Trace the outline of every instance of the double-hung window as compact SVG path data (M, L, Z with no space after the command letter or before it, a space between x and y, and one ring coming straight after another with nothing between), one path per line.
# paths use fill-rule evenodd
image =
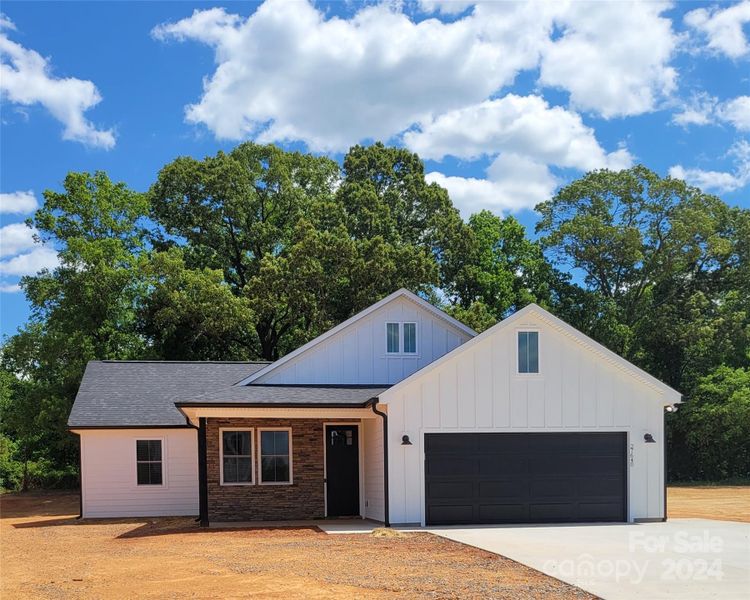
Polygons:
M388 322L386 325L386 354L398 354L411 355L417 353L417 324L414 322Z
M137 485L163 485L162 439L140 439L136 441L136 459L137 481Z
M253 459L252 455L253 443L253 432L249 429L237 430L221 429L221 485L240 485L253 483Z
M518 348L517 352L518 358L518 374L534 374L539 373L539 333L536 331L518 331Z
M292 484L292 444L290 428L258 429L260 452L260 484Z

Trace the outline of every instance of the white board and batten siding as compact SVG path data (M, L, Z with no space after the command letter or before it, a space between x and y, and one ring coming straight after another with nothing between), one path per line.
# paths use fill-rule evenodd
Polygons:
M385 496L384 473L383 436L382 420L378 419L362 419L362 432L364 448L364 466L363 470L365 499L363 516L381 522L385 521Z
M409 376L457 347L471 338L469 334L405 296L395 298L366 316L353 322L345 328L283 364L274 368L254 381L259 384L393 384ZM413 322L417 324L417 352L413 354L387 354L386 349L386 326L388 322Z
M81 440L82 507L84 518L111 517L176 516L199 515L198 480L197 433L193 428L173 428L169 429L120 429L78 430ZM163 485L137 485L136 464L136 442L140 439L162 439L162 461Z
M592 347L573 338L540 311L527 311L506 328L497 326L420 374L381 394L380 401L388 406L390 517L392 523L425 523L424 434L432 432L626 432L628 436L628 520L663 518L664 502L663 410L665 405L680 401L678 393L671 394L638 377ZM539 374L517 374L517 331L534 330L539 332ZM400 443L403 434L409 435L414 445L403 447ZM651 433L658 443L644 443L644 433Z

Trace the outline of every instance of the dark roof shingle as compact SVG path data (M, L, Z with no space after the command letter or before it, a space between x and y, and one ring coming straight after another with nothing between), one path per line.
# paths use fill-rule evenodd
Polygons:
M210 390L193 398L177 401L180 406L241 405L284 405L293 406L297 405L336 406L361 406L390 387L386 385L273 385L251 384L243 386L235 386Z
M129 427L186 426L186 417L175 407L175 402L200 395L210 390L228 388L239 381L266 366L267 362L175 362L153 361L92 361L87 366L68 421L69 427Z

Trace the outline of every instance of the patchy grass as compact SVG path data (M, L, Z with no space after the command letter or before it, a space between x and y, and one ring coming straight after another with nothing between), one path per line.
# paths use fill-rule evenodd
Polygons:
M7 494L0 497L0 570L0 597L5 598L240 598L423 598L592 599L590 594L503 557L425 533L390 532L352 535L328 535L313 526L265 529L200 529L192 518L77 520L78 496L59 492L39 494Z

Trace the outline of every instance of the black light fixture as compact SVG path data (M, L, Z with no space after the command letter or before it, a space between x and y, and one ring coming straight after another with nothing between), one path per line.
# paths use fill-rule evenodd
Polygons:
M402 437L402 440L401 445L404 446L412 445L412 443L410 440L408 435L404 434Z
M647 443L656 443L656 441L650 433L646 433L644 436L644 442Z

